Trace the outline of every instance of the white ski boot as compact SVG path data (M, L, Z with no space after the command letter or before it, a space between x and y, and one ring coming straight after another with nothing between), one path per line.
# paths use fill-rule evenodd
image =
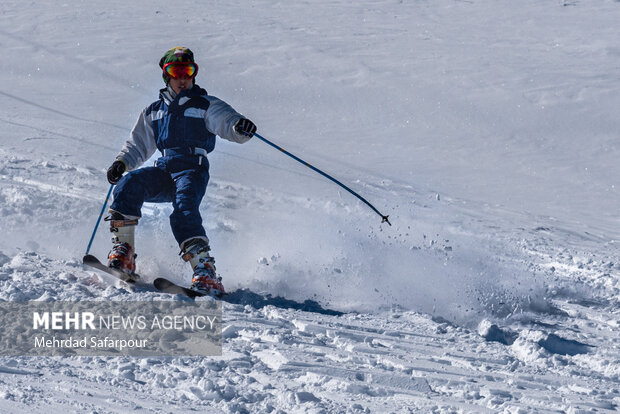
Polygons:
M221 281L221 277L216 276L215 259L209 255L210 248L208 242L203 238L194 238L188 240L182 244L181 251L182 257L185 262L189 261L194 272L190 289L205 295L220 297L224 295L225 291Z
M115 234L112 239L113 246L108 256L108 267L119 270L129 275L134 275L136 267L135 262L136 255L134 249L135 238L134 235L138 219L128 219L120 213L113 211L111 215L105 219L110 222L110 231Z

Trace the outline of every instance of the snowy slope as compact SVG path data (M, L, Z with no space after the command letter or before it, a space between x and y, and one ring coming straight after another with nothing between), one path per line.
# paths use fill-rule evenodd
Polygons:
M349 194L255 139L242 146L220 141L210 160L212 177L202 208L203 218L227 290L250 289L224 305L224 356L209 358L0 358L0 412L458 412L607 412L620 407L620 303L620 176L618 139L620 3L611 0L573 1L399 1L225 2L164 1L29 3L6 0L0 4L0 31L5 59L0 60L0 218L0 300L173 300L146 287L132 288L81 266L81 259L108 187L104 172L122 145L140 110L155 99L162 82L156 65L164 50L180 44L194 49L200 67L198 83L255 121L261 134L352 186L392 219L391 227ZM148 277L163 275L186 284L190 274L168 229L169 205L146 205L137 235L138 271ZM101 225L92 252L103 258L109 249L109 232ZM319 304L311 311L289 309L290 301L301 303L309 299Z

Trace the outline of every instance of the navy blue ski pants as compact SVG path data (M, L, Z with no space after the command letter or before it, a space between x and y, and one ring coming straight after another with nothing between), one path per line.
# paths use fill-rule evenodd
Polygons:
M200 204L205 193L209 178L208 168L202 167L174 173L169 173L158 167L147 167L132 171L121 178L114 190L114 201L110 208L124 215L141 217L141 209L144 202L171 202L174 210L170 216L170 223L174 236L179 244L193 237L206 237L199 209Z

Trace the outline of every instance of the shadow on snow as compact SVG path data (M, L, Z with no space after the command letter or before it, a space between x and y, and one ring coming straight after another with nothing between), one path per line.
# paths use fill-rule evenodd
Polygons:
M269 294L264 295L253 292L248 289L239 289L229 293L222 299L230 304L249 305L257 309L270 305L278 308L300 310L302 311L334 316L339 316L345 314L342 312L322 307L318 302L308 299L302 302L299 302L278 296L275 297Z

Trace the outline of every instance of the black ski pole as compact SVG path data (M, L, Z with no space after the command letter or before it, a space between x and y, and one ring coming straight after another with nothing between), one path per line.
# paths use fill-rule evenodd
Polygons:
M354 191L336 179L289 152L268 140L263 137L257 133L253 135L261 140L271 146L275 148L302 164L330 180L346 190L353 195L363 202L382 218L382 223L387 222L391 227L391 224L388 218L390 216L381 214L373 205L364 198Z

